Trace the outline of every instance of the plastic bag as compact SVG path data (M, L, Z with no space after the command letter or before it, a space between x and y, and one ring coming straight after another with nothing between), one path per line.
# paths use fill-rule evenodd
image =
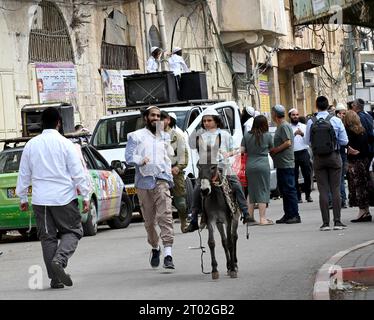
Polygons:
M248 183L245 170L246 168L246 164L248 156L247 153L241 153L236 155L233 163L232 168L235 174L237 175L240 182L243 187L247 187L248 185Z

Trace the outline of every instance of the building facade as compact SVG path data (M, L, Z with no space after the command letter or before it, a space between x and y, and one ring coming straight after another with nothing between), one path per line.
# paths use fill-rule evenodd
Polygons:
M92 0L88 1L68 0L0 0L0 99L0 138L9 138L21 135L21 109L24 105L52 101L66 101L75 105L76 117L75 121L92 130L99 118L107 113L108 109L125 106L123 76L135 73L143 73L151 46L159 46L166 50L163 63L164 70L169 69L166 62L167 54L176 46L183 48L183 54L190 70L206 72L209 98L236 100L240 106L252 105L262 113L269 113L271 105L282 102L287 108L298 107L301 113L308 114L313 110L313 98L321 93L340 103L346 87L341 66L341 35L330 31L324 38L313 30L307 28L295 30L292 24L293 15L289 0L237 0L234 7L231 0ZM298 64L287 64L296 53ZM307 50L300 55L299 48Z

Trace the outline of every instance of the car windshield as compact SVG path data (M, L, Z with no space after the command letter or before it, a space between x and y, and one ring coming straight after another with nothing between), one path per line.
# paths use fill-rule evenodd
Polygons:
M187 114L187 112L185 111L173 111L177 117L177 126L184 131L186 129L185 126L185 121Z
M125 145L127 141L127 134L137 130L145 126L142 119L140 114L137 115L118 117L106 119L100 121L94 133L91 141L92 145L98 149L107 148L120 147Z
M7 173L11 173L18 172L19 169L22 152L23 151L19 149L17 150L8 150L1 152L0 153L0 174Z
M95 148L100 149L112 148L121 147L125 146L127 142L127 134L142 128L144 127L144 123L142 118L140 114L136 114L136 115L117 117L106 119L99 122L98 126L95 131L92 138L91 143ZM185 122L187 113L186 111L173 111L177 117L177 126L183 130L184 130L185 126Z

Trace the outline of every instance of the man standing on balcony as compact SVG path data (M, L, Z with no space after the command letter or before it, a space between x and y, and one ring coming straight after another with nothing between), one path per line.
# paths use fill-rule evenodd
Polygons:
M300 187L298 182L299 176L299 169L301 169L304 181L304 185L305 197L307 202L313 202L313 199L311 197L311 164L308 145L305 142L304 136L306 131L306 125L300 122L299 121L299 114L296 108L292 108L288 113L290 120L291 127L293 131L294 137L294 148L293 146L295 161L295 184L299 203L302 203L301 192Z
M144 111L143 115L146 126L143 128L128 134L128 140L125 153L126 162L131 165L135 166L135 185L139 199L142 213L145 222L144 225L147 233L148 243L152 246L150 263L153 268L158 268L160 261L160 256L161 250L159 244L160 237L164 247L164 262L163 267L167 269L174 269L172 254L172 247L174 240L172 209L172 202L170 190L174 185L171 169L171 157L175 154L170 144L170 135L162 130L163 128L160 121L161 112L159 108L155 106L150 106ZM156 224L160 227L161 232L159 236L156 230Z
M151 50L151 55L148 60L146 70L147 68L147 73L159 72L161 68L160 67L160 62L161 56L163 52L159 47L152 47Z

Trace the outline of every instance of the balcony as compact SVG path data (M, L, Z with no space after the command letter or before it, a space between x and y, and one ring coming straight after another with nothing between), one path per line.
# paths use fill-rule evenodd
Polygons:
M244 52L252 48L262 45L275 46L277 37L286 35L287 31L286 21L286 17L283 0L236 0L234 6L232 0L221 0L217 2L218 19L221 32L221 37L224 44L230 51L240 52Z
M294 25L323 24L340 24L355 25L372 28L374 27L374 1L370 0L293 0Z

